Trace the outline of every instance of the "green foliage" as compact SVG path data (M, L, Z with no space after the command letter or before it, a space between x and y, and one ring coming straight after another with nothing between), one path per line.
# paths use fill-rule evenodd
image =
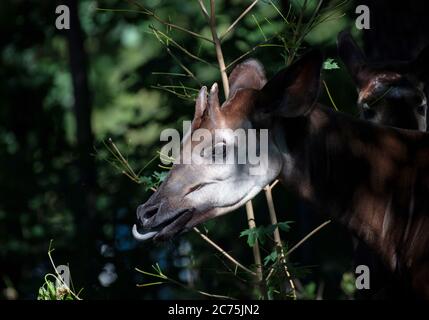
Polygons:
M38 293L37 300L78 300L71 294L70 289L64 286L56 286L54 281L49 280L48 277L45 277L45 282L39 289ZM48 275L55 279L57 278L53 275Z
M301 299L308 300L313 300L316 298L317 292L317 286L315 282L311 282L303 286L303 290L301 292Z
M145 188L145 191L149 191L151 189L157 189L159 185L163 182L168 174L168 171L161 171L163 172L154 171L152 175L150 176L143 176L140 178L141 184L142 182Z
M323 69L325 70L329 70L338 69L340 68L335 60L331 58L327 58L329 59L326 59L323 65Z
M247 244L252 248L258 240L261 244L265 244L266 239L271 237L272 234L276 228L280 228L278 229L285 232L289 231L290 227L289 225L293 221L287 221L281 222L273 225L265 226L259 226L255 228L250 228L245 230L240 233L240 237L247 237Z
M278 254L277 249L276 247L273 251L264 258L264 266L267 266L268 264L276 262L278 258Z
M66 284L58 273L54 262L52 257L52 253L55 249L52 248L53 239L52 241L51 239L48 251L48 256L51 264L56 274L49 273L45 275L44 280L44 284L40 287L38 291L37 300L81 300L79 295L82 290L78 293L74 293L72 288L71 288Z
M351 272L347 272L343 274L340 286L346 297L351 298L354 296L356 290L356 286L355 282L356 280L354 274Z

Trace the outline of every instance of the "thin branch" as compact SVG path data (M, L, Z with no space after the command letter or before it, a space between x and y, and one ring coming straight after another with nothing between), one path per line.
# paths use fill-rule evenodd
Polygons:
M174 59L185 72L201 86L201 83L195 75L191 72L189 68L188 68L172 53L170 49L166 46L167 53Z
M332 97L329 89L325 80L323 80L323 83L329 98L333 106L336 111L339 111Z
M331 222L331 220L327 220L329 221L326 221L320 225L308 234L288 251L286 254L286 256L288 256L294 251L307 240L321 229Z
M223 41L223 40L227 35L230 31L232 31L235 27L246 14L257 4L259 0L254 0L240 15L228 28L220 37L220 40Z
M308 24L305 27L304 31L301 36L299 42L298 40L298 44L300 44L306 35L312 30L315 25L315 24L317 21L317 14L318 14L323 3L323 0L319 0L318 4L314 11L313 12Z
M263 31L257 19L253 13L252 16L252 17L255 22L257 25L264 39L264 41L267 41L267 39L264 32Z
M153 18L162 24L166 25L167 27L179 30L206 41L213 43L214 42L210 39L206 37L195 32L189 30L178 25L176 25L164 20L155 14L155 12L149 10L142 5L136 1L132 0L127 0L129 3L136 6L142 10L141 13L143 13Z
M59 273L56 267L52 257L52 252L56 249L51 249L51 247L53 240L51 240L49 245L48 254L49 259L53 268L54 268L57 280L59 280L67 290L74 298L78 300L82 300L79 296L74 293L65 282Z
M138 178L134 171L131 167L128 162L123 156L121 152L119 150L116 145L110 137L108 140L108 141L112 147L115 151L118 156L119 156L121 161L125 164L126 168L132 175L133 176Z
M160 85L153 85L149 87L167 92L173 94L177 97L183 100L188 101L194 101L194 98L191 96L177 92L176 90L170 89L164 86Z
M239 61L243 59L243 58L257 50L257 49L261 47L265 47L269 42L278 36L279 36L279 32L269 38L265 41L256 45L252 48L235 59L230 63L226 66L226 70L227 70L237 63Z
M199 4L204 16L205 16L208 21L210 18L206 8L205 7L205 6L202 0L198 0Z
M161 35L179 49L190 57L196 60L211 66L213 66L212 64L197 56L190 52L185 48L179 44L173 39L161 31L152 26L150 26L154 33L158 38L160 41L159 34ZM166 46L168 45L166 44L165 44Z
M288 280L291 288L293 299L296 300L296 291L294 283L290 274L288 270L286 262L286 258L281 239L280 234L278 227L276 227L274 231L274 240L277 250L279 254L280 262L282 264L286 277ZM273 225L277 225L278 223L273 200L272 196L271 187L268 185L264 190L268 205L271 223Z
M263 274L261 254L259 246L259 243L256 239L254 246L252 247L255 265L256 265L256 275L260 288L260 290L263 296L267 296L265 288L265 285L263 281ZM256 228L256 224L254 215L253 206L251 200L246 203L246 211L248 222L249 229L251 229Z
M301 25L304 15L305 10L307 6L307 0L304 0L304 2L299 15L297 24L293 34L292 43L293 47L292 54L290 54L287 61L287 65L290 65L293 61L295 57L300 44L298 35L301 27Z
M165 75L170 76L185 77L189 77L189 75L187 74L178 73L162 72L152 72L153 75Z
M272 190L277 184L278 182L279 184L279 180L277 179L268 187Z
M180 60L180 59L176 57L176 56L164 42L164 41L161 40L155 30L153 32L161 44L163 45L167 52L179 65L187 74L187 75L193 79L201 86L202 84L190 70L190 69L185 66Z
M289 24L288 18L291 10L291 5L289 5L289 9L286 18L282 13L272 1L271 0L269 1L271 6L275 9L278 14L279 14L286 24Z
M217 34L216 25L215 4L215 0L210 0L210 16L208 21L209 23L212 35L213 41L215 45L216 55L218 62L222 80L225 98L228 98L229 94L229 83L226 71L224 59L220 41ZM200 1L202 8L203 14L205 8L202 2Z
M208 293L207 292L192 288L192 287L187 286L179 281L176 280L169 277L162 273L160 269L154 269L158 272L157 274L148 272L137 268L135 268L135 270L143 274L162 279L188 290L199 293L200 294L208 297L220 299L232 300L236 300L235 298L227 296ZM135 286L140 287L145 287L151 285L155 285L162 284L165 282L163 281L157 281L159 282L155 282L147 284L138 284Z
M249 269L243 265L230 255L218 245L208 237L202 233L201 232L198 228L194 227L193 230L203 239L217 250L234 264L238 267L256 277L256 273Z

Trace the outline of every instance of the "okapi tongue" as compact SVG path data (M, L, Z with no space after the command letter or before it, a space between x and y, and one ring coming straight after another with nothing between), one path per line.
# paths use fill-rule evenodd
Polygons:
M132 233L135 239L139 241L145 241L150 239L154 237L158 232L159 231L149 231L142 233L140 233L137 229L137 227L135 223L132 228Z

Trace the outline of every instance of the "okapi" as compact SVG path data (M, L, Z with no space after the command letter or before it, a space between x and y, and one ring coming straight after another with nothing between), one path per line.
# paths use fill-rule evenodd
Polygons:
M263 175L250 175L253 164L214 164L209 161L213 156L212 152L200 155L207 163L174 164L166 179L148 201L137 208L137 223L133 228L133 234L138 239L166 240L184 232L201 223L234 210L251 199L273 180L278 179L290 190L322 212L329 214L374 249L385 262L398 281L411 287L417 297L429 299L429 134L379 126L332 110L317 103L323 59L319 52L314 51L305 55L298 61L275 75L270 81L266 82L263 67L253 59L235 67L230 77L230 96L221 106L218 99L217 84L213 86L207 99L206 87L202 88L196 102L196 109L191 129L205 128L211 132L219 128L239 129L264 128L269 132L267 156L268 163ZM198 144L187 134L182 142L183 148L197 148ZM225 147L237 148L236 139L225 139L230 144ZM207 146L211 145L211 141L203 141Z
M364 53L356 43L349 32L343 31L338 36L337 43L339 55L352 77L357 88L358 96L357 104L361 118L382 125L386 125L404 129L427 131L427 100L424 90L424 84L427 78L425 68L429 59L428 50L422 51L417 59L407 62L390 61L381 63L377 62L369 62ZM362 242L355 242L355 265L368 265L371 271L371 289L363 291L361 296L375 298L394 296L403 289L394 282L377 255Z
M411 61L369 61L349 33L344 31L339 34L337 42L339 56L347 68L357 88L358 94L357 104L361 118L375 123L407 129L426 131L427 98L424 91L429 72L429 46L422 50L418 57Z

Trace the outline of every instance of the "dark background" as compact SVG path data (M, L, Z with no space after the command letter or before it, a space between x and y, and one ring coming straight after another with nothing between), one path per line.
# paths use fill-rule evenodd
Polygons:
M150 24L166 29L144 14L128 11L137 9L127 1L114 0L50 1L0 1L0 299L35 299L46 274L53 271L47 253L51 238L55 249L53 256L56 264L69 264L75 288L85 288L81 295L85 299L135 298L139 299L202 298L198 294L170 284L140 288L136 284L152 281L134 270L135 266L148 271L157 262L166 274L192 287L215 293L244 298L255 297L248 285L229 272L222 257L193 232L161 246L150 243L136 244L130 233L130 226L134 223L136 207L147 199L151 192L127 178L107 161L109 156L102 142L112 138L136 170L143 168L160 148L159 133L164 127L180 127L181 121L193 115L193 99L183 99L153 86L183 83L198 90L200 85L189 79L177 79L156 72L184 72L150 31ZM336 34L344 29L349 28L370 57L381 59L412 59L426 43L427 15L424 1L350 1L340 9L346 16L319 25L305 39L303 47L317 46L323 48L327 56L336 59ZM314 298L318 288L324 299L341 299L353 297L340 286L344 275L353 271L352 242L346 231L332 222L291 256L291 262L298 267L307 266L308 274L297 275L308 292L308 298ZM238 234L247 227L244 209L205 224L210 237L234 256L248 265L252 263L251 250ZM279 186L274 189L274 198L280 221L295 220L290 232L282 236L291 246L325 219L310 212ZM157 16L209 36L209 31L196 1L140 0L147 8L156 9ZM222 45L227 64L264 39L252 16L248 15ZM356 91L341 63L340 69L325 71L324 76L337 105L342 111L355 114ZM287 28L268 1L262 1L251 11L268 35ZM249 5L251 1L217 0L218 25L223 31ZM261 47L249 56L262 60L269 76L286 64L282 47ZM216 64L213 47L180 32L171 29L169 35L190 51ZM205 86L220 80L218 70L175 52ZM371 29L363 34L354 28L355 5L364 3L371 8ZM55 29L55 7L61 4L69 5L71 13L71 30ZM254 200L257 225L268 224L268 211L263 194ZM155 161L143 170L143 177L162 170ZM287 12L290 2L274 1L283 12ZM324 91L320 100L331 105ZM325 8L336 1L325 1ZM292 1L295 6L301 1Z

